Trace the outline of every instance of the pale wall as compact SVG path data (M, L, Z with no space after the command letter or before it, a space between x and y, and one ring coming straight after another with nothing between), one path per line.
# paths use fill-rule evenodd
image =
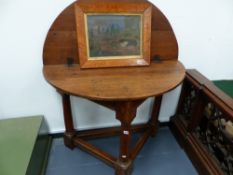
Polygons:
M42 54L43 44L48 30L51 24L60 12L74 0L0 0L0 100L0 118L8 118L28 115L43 114L48 122L51 133L59 132L64 130L61 100L59 95L44 79L42 73ZM211 79L233 79L233 12L233 0L194 0L190 1L184 0L169 1L161 0L152 0L160 8L170 21L178 40L179 46L179 58L187 68L195 68ZM118 125L119 123L114 118L114 113L106 108L101 107L86 100L72 97L73 114L78 121L77 127L82 128L91 128ZM179 89L164 95L160 117L160 121L167 121L174 111L177 100ZM138 112L138 117L135 122L137 123L146 121L149 116L153 99L148 99L140 108Z

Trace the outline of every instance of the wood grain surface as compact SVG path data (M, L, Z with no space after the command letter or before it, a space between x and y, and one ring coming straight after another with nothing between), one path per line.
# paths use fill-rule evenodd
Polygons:
M181 83L185 75L185 69L179 61L175 60L168 60L160 62L152 62L150 66L146 67L115 68L95 69L89 69L81 70L79 65L77 64L71 67L64 65L50 65L44 66L43 72L46 79L49 83L57 89L63 92L78 96L85 97L89 99L100 100L132 100L146 98L152 96L156 96L168 91L174 88Z
M67 58L73 58L75 64L79 64L78 54L79 56L76 34L75 12L74 9L75 3L73 3L62 12L56 19L49 30L45 41L43 53L43 61L44 65L48 65L67 64ZM177 60L178 56L178 47L176 39L173 31L168 21L159 9L152 4L152 11L151 34L151 51L150 55L151 59L158 58L158 57L163 60ZM143 0L137 0L138 3L145 1Z

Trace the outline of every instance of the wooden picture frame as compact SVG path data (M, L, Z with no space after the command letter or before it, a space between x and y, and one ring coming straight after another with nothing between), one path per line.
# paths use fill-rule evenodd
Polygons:
M151 18L152 8L150 3L143 1L136 2L124 0L119 2L118 0L104 1L93 0L88 3L83 0L76 2L75 7L77 37L79 60L81 68L93 68L110 67L133 66L146 66L150 64L150 51L151 29Z

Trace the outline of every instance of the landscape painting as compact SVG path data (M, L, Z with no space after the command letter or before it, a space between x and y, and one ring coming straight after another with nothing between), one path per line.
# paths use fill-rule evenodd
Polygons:
M99 59L123 59L127 56L128 57L137 58L141 57L142 53L142 15L138 14L107 14L87 14L85 19L86 31L87 47L88 59L94 60Z

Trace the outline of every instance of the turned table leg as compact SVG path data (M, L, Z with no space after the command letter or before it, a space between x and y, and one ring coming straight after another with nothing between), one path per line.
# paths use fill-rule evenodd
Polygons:
M72 140L75 135L75 130L73 125L73 121L71 109L70 100L70 96L66 94L61 94L62 96L63 109L64 117L65 128L66 130L65 129L64 140L64 144L68 147L72 149L76 146L74 145Z
M149 136L155 134L157 129L158 121L158 116L161 103L162 96L157 96L154 103L153 110L149 123L144 126L144 133L135 145L130 145L131 138L132 132L132 127L131 123L136 116L138 106L146 99L127 101L121 101L107 102L109 103L103 102L97 102L114 110L116 113L116 118L121 122L120 133L120 145L119 154L118 158L113 157L100 149L93 146L84 140L80 136L76 138L76 133L73 124L73 120L71 111L70 96L66 94L61 93L62 97L64 116L65 127L66 129L64 137L64 142L66 146L72 149L76 146L78 146L95 156L101 159L107 163L115 168L115 175L131 175L133 167L133 162L136 156L145 143ZM87 136L94 133L98 135L98 131L90 131L83 134ZM103 135L103 130L99 134ZM129 146L133 146L132 148Z
M158 96L156 96L155 99L153 106L151 117L149 122L151 129L151 136L154 137L156 135L158 127L158 118L160 110L161 103L162 99L162 95Z
M127 102L122 102L121 103L116 109L116 117L121 123L120 145L120 151L117 163L116 170L116 175L130 175L132 170L132 159L130 156L130 150L131 130L131 123L133 120L135 118L138 105L138 102L131 101Z
M116 175L130 175L132 167L132 161L130 155L130 147L129 149L131 137L130 123L126 123L122 122L121 127L120 144L120 150L119 157L117 162L118 166L116 168Z

